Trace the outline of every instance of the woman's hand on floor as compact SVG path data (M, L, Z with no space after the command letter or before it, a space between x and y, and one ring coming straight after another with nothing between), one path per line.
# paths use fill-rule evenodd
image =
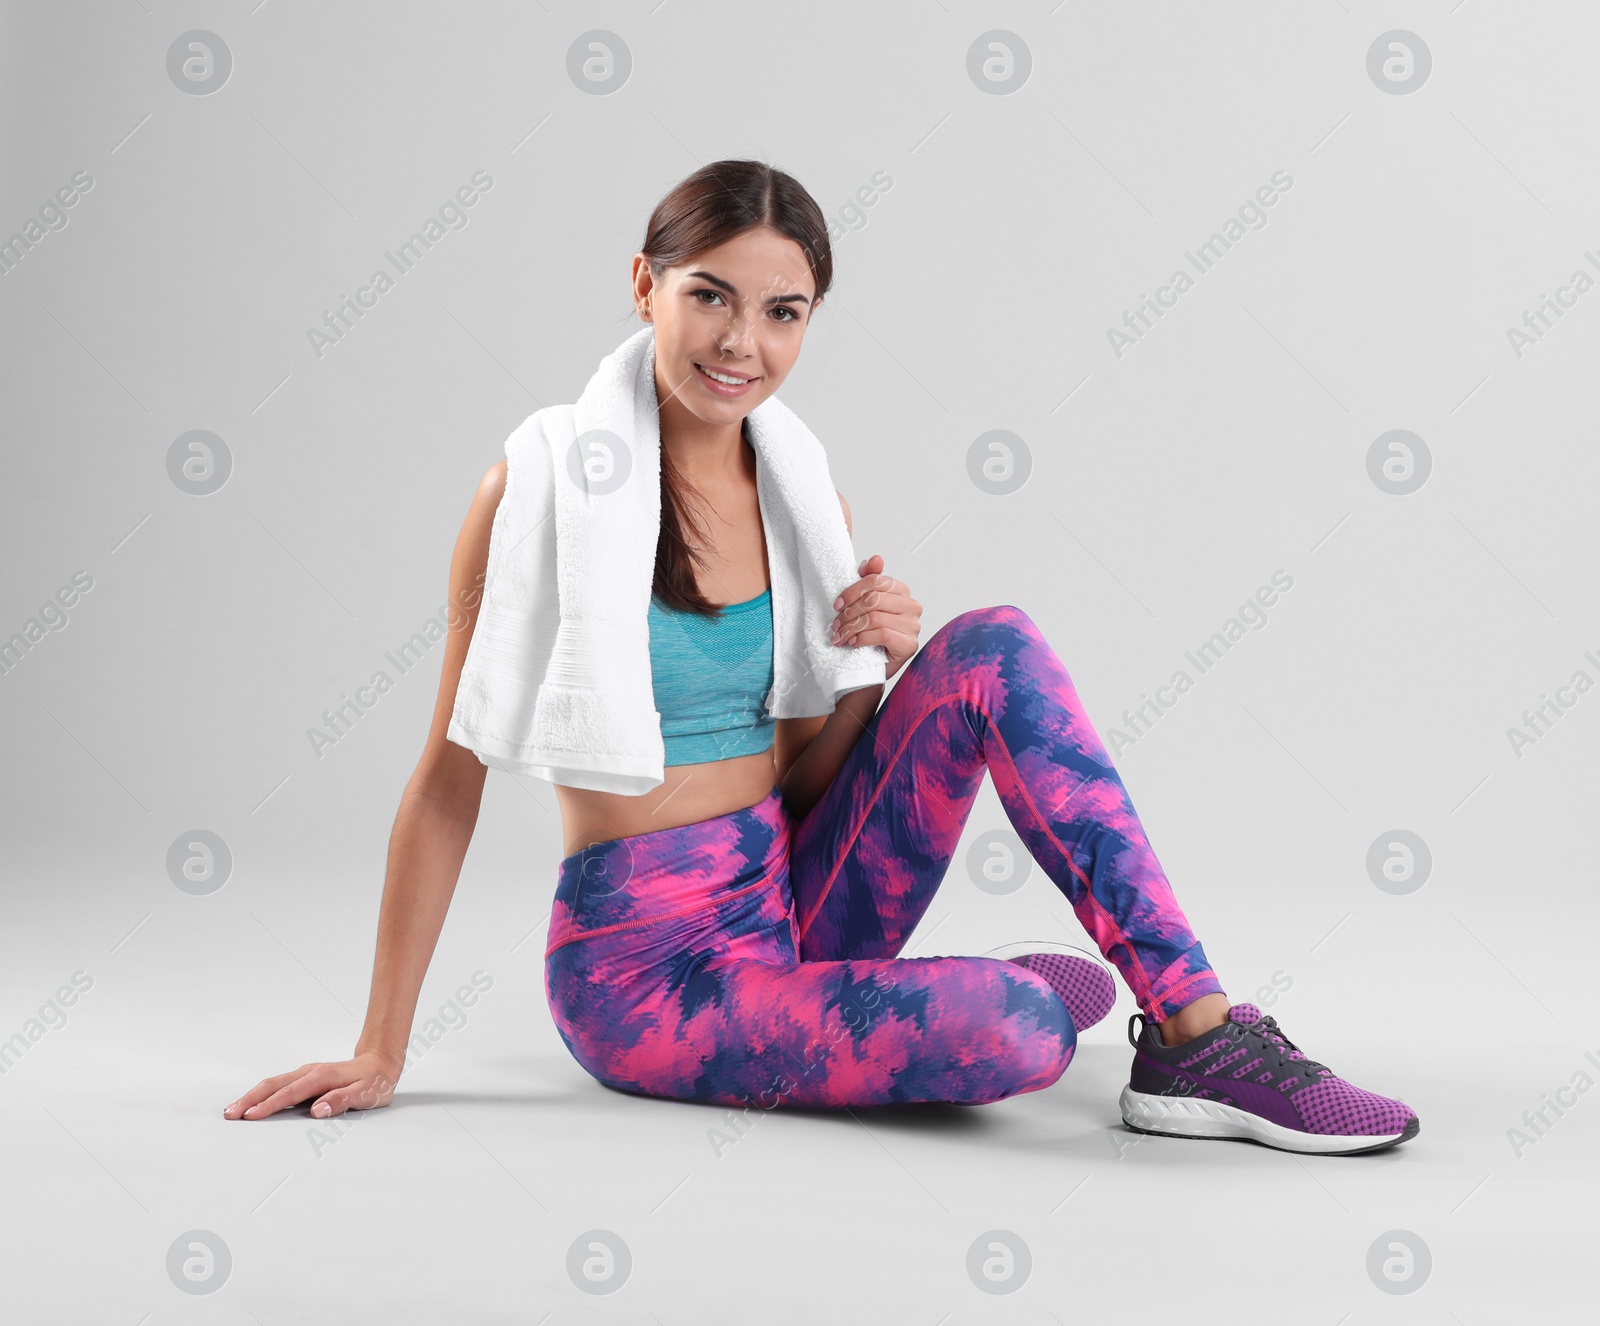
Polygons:
M341 1062L306 1064L295 1070L265 1079L223 1110L225 1118L255 1120L267 1117L279 1110L314 1098L312 1116L323 1119L344 1113L347 1109L370 1109L388 1105L392 1101L401 1066L388 1058L369 1052Z
M883 573L884 559L875 553L860 563L861 579L845 589L835 601L837 612L830 637L833 643L850 646L877 644L884 648L887 655L886 680L894 675L917 651L922 605L911 597L908 585Z

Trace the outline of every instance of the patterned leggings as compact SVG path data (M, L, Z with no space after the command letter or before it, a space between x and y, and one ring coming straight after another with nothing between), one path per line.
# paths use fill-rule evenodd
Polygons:
M986 769L1011 823L1150 1018L1158 1021L1220 986L1180 910L1123 786L1058 657L1024 611L998 606L964 612L935 633L910 661L819 802L798 822L785 808L776 785L762 802L708 820L603 842L561 860L546 953L546 992L557 1029L579 1065L603 1083L633 1093L730 1105L837 1107L935 1101L987 1103L1052 1085L1071 1061L1077 1037L1062 1000L1042 977L1004 960L971 956L896 958L944 877Z

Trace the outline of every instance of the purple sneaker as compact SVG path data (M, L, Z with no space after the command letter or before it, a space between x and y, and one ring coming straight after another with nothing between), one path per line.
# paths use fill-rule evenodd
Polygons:
M1085 950L1048 940L1011 943L982 955L1010 961L1045 978L1064 1002L1076 1030L1080 1033L1104 1019L1115 1002L1116 987L1112 976L1105 964Z
M1408 1105L1353 1086L1301 1052L1257 1006L1246 1003L1231 1006L1226 1023L1177 1046L1164 1046L1156 1025L1137 1013L1129 1019L1129 1038L1136 1051L1129 1085L1121 1091L1120 1108L1125 1125L1135 1132L1186 1137L1243 1139L1298 1153L1344 1154L1382 1149L1416 1137L1421 1123ZM1144 1024L1136 1039L1132 1028L1135 1020Z

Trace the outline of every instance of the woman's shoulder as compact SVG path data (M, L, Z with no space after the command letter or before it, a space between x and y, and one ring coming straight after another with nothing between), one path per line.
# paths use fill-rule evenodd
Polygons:
M497 504L503 495L506 483L508 462L504 458L491 465L485 472L480 481L475 497L479 502L490 502Z

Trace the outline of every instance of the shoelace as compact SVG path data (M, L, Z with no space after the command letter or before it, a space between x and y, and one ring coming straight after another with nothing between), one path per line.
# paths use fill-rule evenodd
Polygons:
M1307 1056L1285 1034L1271 1015L1264 1015L1259 1021L1249 1024L1238 1024L1245 1030L1254 1031L1270 1044L1280 1048L1280 1052L1285 1059L1294 1061L1309 1074L1314 1073L1320 1076L1333 1076L1333 1070Z

